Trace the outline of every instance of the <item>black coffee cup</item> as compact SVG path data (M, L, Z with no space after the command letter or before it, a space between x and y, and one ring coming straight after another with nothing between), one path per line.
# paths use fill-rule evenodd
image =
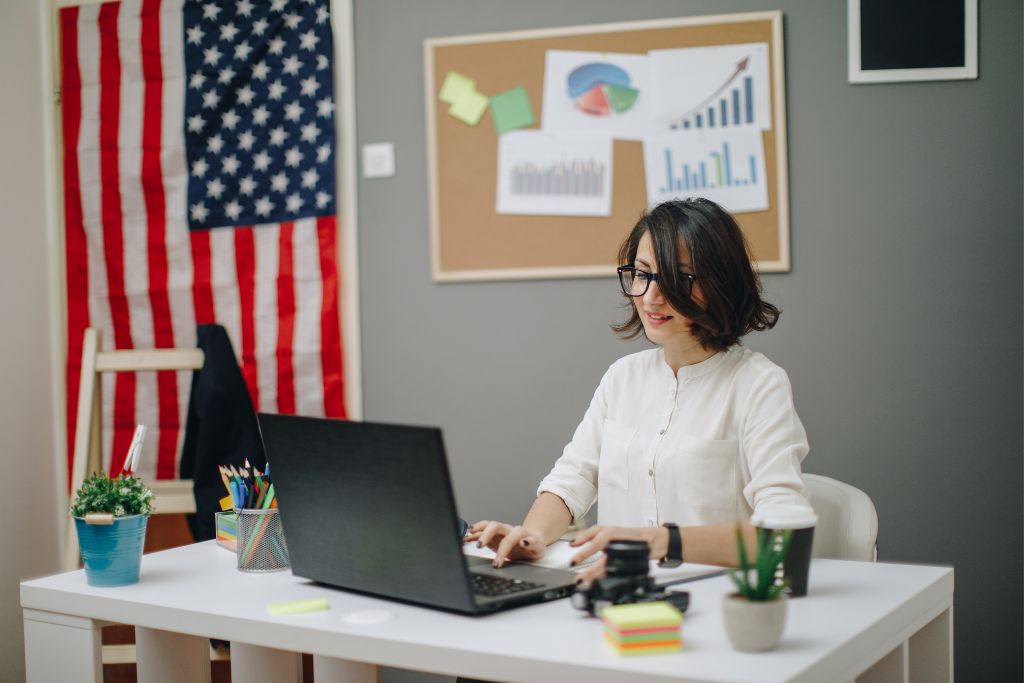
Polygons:
M787 591L790 597L801 597L807 594L814 530L817 523L817 516L810 507L794 504L778 504L756 512L752 518L753 525L770 533L777 543L781 546L783 533L774 533L788 531L792 533L787 555L784 559L782 569L777 575L777 581L788 583Z

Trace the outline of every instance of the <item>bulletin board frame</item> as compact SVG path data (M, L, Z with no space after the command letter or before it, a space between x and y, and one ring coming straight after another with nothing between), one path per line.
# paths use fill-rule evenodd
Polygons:
M772 126L762 131L769 209L735 214L751 249L756 268L763 272L788 272L790 268L787 137L785 111L784 50L781 11L766 11L435 38L424 40L424 57L432 275L434 282L454 282L614 276L618 246L647 206L641 141L615 139L611 215L606 217L513 215L496 213L498 139L489 110L475 127L452 118L438 95L447 71L457 71L475 79L478 92L491 96L521 85L527 90L539 129L541 121L545 52L552 49L644 54L651 50L764 42L768 44Z

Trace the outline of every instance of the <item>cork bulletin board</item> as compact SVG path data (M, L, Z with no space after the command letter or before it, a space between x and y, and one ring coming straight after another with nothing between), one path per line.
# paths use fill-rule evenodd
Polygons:
M614 139L610 216L507 215L495 212L499 139L488 110L477 125L468 125L449 115L448 104L437 98L446 76L452 70L474 78L479 92L489 96L523 85L535 112L534 129L542 124L545 60L548 49L643 54L651 50L756 43L767 43L771 127L762 131L768 210L735 213L761 272L784 272L790 269L782 14L775 11L586 26L532 31L427 39L424 48L431 225L432 273L435 281L464 281L614 276L618 246L647 206L642 142Z

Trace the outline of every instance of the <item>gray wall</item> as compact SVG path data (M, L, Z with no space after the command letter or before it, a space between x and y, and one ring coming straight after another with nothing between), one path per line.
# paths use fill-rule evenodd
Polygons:
M393 140L399 158L396 178L359 182L359 232L365 418L443 426L460 505L466 518L522 518L537 484L570 436L609 362L641 347L616 340L607 325L619 315L617 288L611 279L437 285L430 281L422 39L436 36L776 8L784 11L792 223L793 272L765 277L767 292L785 311L776 330L746 340L788 370L812 447L805 469L846 480L870 493L880 513L880 559L956 566L956 666L962 680L1021 680L1022 510L1022 5L1014 0L980 2L980 79L971 81L850 86L846 78L846 2L809 0L742 1L490 0L354 0L358 144Z

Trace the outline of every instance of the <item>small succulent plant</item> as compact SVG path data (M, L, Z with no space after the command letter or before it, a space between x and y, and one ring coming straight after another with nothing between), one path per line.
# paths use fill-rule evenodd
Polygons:
M84 481L76 493L71 508L72 517L82 517L91 513L103 513L112 514L115 518L141 514L149 514L153 509L153 493L141 480L133 476L122 474L113 480L102 473L95 473Z
M736 586L739 596L751 601L760 602L774 600L786 587L785 582L776 582L776 573L786 557L793 531L771 531L757 528L757 554L752 565L749 560L741 529L737 526L736 534L739 559L739 568L729 570L729 575ZM776 543L776 534L781 534L782 538L781 548Z

